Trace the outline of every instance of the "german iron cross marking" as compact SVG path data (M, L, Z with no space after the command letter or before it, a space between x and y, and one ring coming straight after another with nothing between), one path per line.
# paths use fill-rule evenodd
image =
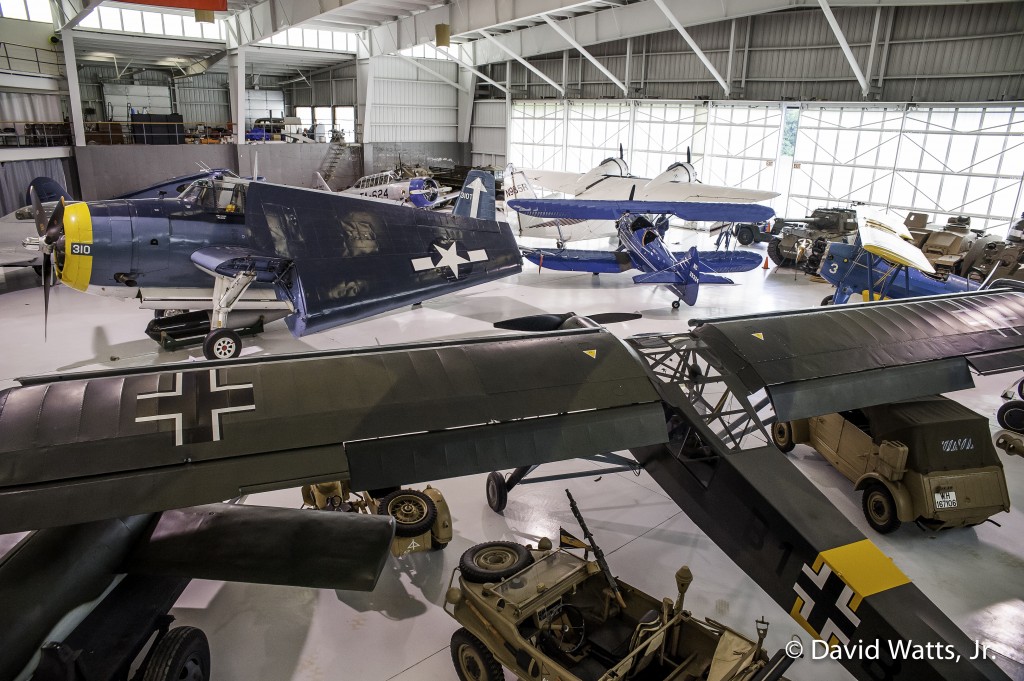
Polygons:
M226 413L252 411L256 409L253 384L220 385L217 370L178 372L173 377L174 384L172 390L138 394L136 423L152 421L171 420L175 423L175 446L221 440L221 416Z

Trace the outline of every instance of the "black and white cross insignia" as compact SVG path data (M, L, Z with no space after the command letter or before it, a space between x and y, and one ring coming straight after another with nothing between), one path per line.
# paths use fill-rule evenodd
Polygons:
M174 388L168 391L141 394L137 395L136 423L171 419L175 425L175 446L221 440L221 418L223 414L235 412L252 411L256 409L253 384L220 385L217 370L178 372L173 376Z
M824 562L820 561L816 571L809 565L804 565L795 585L794 589L798 597L791 613L794 618L822 640L831 644L835 643L848 644L861 620L854 611L854 598L859 603L860 599L851 587Z

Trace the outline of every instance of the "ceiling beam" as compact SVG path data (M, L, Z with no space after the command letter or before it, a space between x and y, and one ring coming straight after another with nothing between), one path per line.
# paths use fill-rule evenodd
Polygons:
M621 89L624 94L628 94L627 87L608 69L565 31L548 15L542 15L545 22L560 35L582 55L619 88Z
M487 32L482 30L478 32L484 36L487 40L498 46L501 50L552 86L561 94L564 95L564 88L541 71L535 66L524 59L511 49L499 42Z
M510 91L503 85L498 83L487 76L468 63L459 58L449 51L440 49L431 44L427 44L439 57L451 60L457 63L474 74L482 80L499 89L507 94Z
M711 74L719 83L722 87L727 98L730 93L730 85L720 74L708 58L672 12L666 5L664 0L652 0L654 2L675 29L682 37Z
M470 92L468 88L446 77L417 60L399 53L394 55L403 60L412 64L418 68L428 73L461 91L466 93Z
M54 19L54 31L60 31L74 28L102 3L102 0L51 0L51 9Z
M817 0L851 68L861 87L863 96L867 97L869 93L870 89L869 85L846 39L844 34L835 17L827 1L828 0ZM876 14L875 23L877 29L878 18Z

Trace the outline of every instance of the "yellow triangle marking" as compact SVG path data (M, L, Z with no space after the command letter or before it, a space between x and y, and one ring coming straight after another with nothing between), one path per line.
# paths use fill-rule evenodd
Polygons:
M584 353L592 358L596 358L597 353L597 349L593 349L589 350L585 350L583 351Z
M751 335L759 340L764 340L764 334L759 332L760 333L755 333L751 334Z

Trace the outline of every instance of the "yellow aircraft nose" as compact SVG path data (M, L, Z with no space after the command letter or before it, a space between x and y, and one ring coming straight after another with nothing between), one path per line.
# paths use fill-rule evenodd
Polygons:
M87 202L68 204L64 210L63 223L64 234L55 247L57 273L60 280L67 285L83 292L87 290L91 277L93 258L93 228L91 216Z

